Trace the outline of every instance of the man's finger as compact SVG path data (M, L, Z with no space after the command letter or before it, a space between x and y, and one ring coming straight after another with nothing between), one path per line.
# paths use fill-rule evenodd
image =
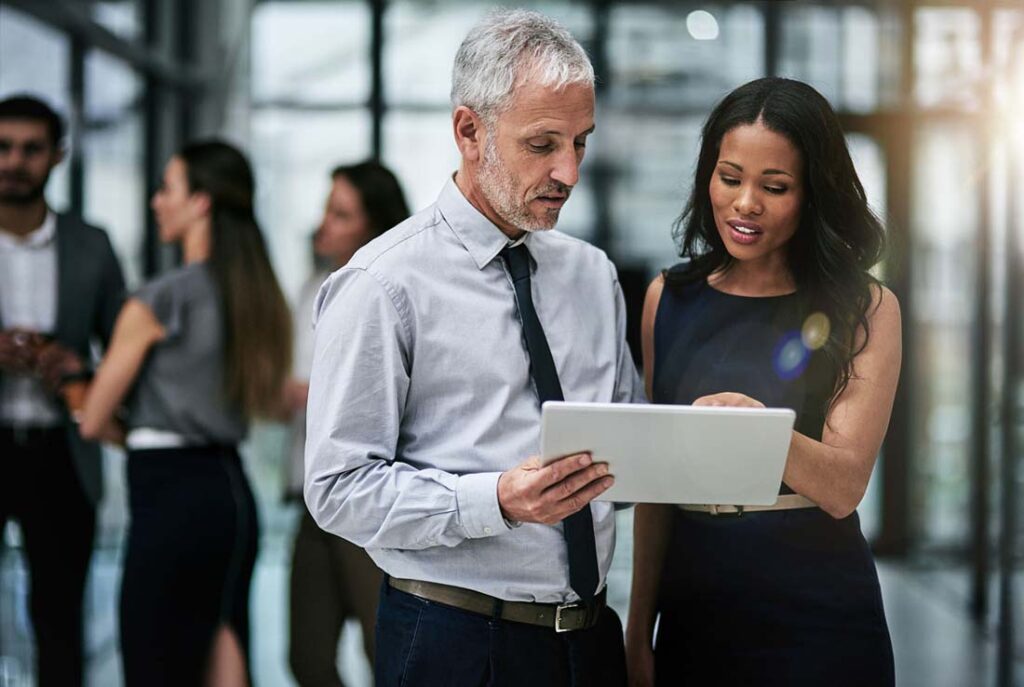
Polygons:
M586 468L592 464L592 456L588 453L579 453L560 458L543 468L537 472L539 483L542 489L549 487L563 480L570 475Z
M575 472L563 480L547 488L542 494L543 498L551 502L555 502L570 499L581 490L596 480L608 475L608 463L596 463L585 469Z
M608 475L592 482L584 488L576 492L574 496L561 502L565 506L562 510L561 520L581 510L586 506L595 498L609 489L614 483L614 476Z

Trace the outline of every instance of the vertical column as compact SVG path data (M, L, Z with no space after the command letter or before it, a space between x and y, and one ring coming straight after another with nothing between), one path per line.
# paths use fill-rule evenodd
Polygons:
M614 183L614 172L607 154L600 154L594 159L589 172L592 186L595 221L593 243L600 248L611 253L612 235L612 187ZM607 46L609 34L610 1L606 0L594 0L591 7L594 24L593 36L589 48L596 77L595 88L598 111L602 108L603 99L608 98L611 75Z
M884 137L888 163L886 189L888 213L889 254L886 267L888 285L900 301L902 316L903 364L888 431L883 447L883 458L881 466L881 527L874 549L881 555L904 556L908 553L910 541L910 480L912 455L910 443L914 387L919 373L915 366L914 313L912 296L913 272L911 229L911 189L908 181L912 178L913 142L913 63L915 2L909 2L899 7L901 32L899 64L901 98L895 114L889 117L885 127Z
M68 121L71 137L69 173L70 189L69 197L70 213L81 217L84 212L84 154L83 147L86 125L84 64L85 60L86 46L81 37L76 33L71 33L69 56L70 61L69 70L70 99L71 103Z
M372 120L371 139L371 149L373 158L379 161L382 155L383 123L385 111L383 72L384 18L387 4L386 0L370 0L371 18L371 33L370 54L371 76L370 107Z
M764 76L778 76L780 69L780 61L782 34L782 19L780 3L772 2L762 3L765 30L764 41Z
M999 605L997 683L1000 687L1014 686L1015 614L1014 561L1016 552L1018 481L1017 465L1020 447L1019 438L1019 392L1021 381L1021 294L1024 287L1024 277L1021 273L1021 231L1019 194L1021 190L1020 174L1024 173L1018 158L1022 151L1020 131L1014 131L1008 121L1006 135L1011 149L1007 157L1007 216L1005 252L1006 260L1006 284L1004 330L1004 383L1001 412L1001 440L1002 446L1000 470L1001 501L999 551Z
M984 622L989 608L988 585L990 564L989 524L990 448L989 435L991 419L989 408L990 344L989 309L991 304L990 263L991 211L990 207L992 138L990 127L981 126L978 134L984 162L981 167L978 187L980 212L976 245L973 324L971 335L971 441L969 458L970 474L970 528L971 584L970 611L973 619L979 623ZM994 52L992 46L992 9L988 2L978 10L982 12L981 45L988 48L988 63L993 64ZM994 104L993 83L989 78L986 88L985 98L988 103Z

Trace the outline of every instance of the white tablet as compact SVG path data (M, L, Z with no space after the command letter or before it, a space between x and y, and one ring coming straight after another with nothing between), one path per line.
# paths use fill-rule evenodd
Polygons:
M741 505L771 505L777 500L795 419L795 411L781 408L737 408L672 405L548 402L543 404L541 446L544 463L569 454L590 451L595 461L607 462L616 484L597 498L604 501L647 503Z

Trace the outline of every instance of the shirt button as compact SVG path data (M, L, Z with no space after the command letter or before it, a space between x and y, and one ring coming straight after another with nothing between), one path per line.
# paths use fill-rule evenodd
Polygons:
M489 527L485 527L484 529L484 533L489 535L490 534L492 533L492 529Z

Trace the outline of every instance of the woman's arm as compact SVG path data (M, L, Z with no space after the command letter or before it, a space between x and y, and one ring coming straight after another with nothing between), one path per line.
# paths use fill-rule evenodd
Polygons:
M627 660L631 685L653 685L653 634L660 577L672 526L673 506L658 504L638 504L634 510L634 543L632 588L626 635ZM649 287L645 300L642 319L642 350L645 384L648 398L652 397L654 354L654 323L664 283L660 275Z
M164 337L164 329L148 306L138 299L130 299L123 306L115 324L110 344L98 368L85 400L85 404L79 417L80 433L86 440L100 440L110 435L110 427L117 409L135 380L150 348Z
M901 366L901 318L898 300L887 288L879 287L869 310L868 325L870 333L866 347L854 358L849 382L828 413L821 441L817 441L797 432L793 433L783 479L794 491L806 497L837 519L851 515L863 497L888 426ZM702 397L693 405L763 405L741 394L725 393ZM857 336L864 337L863 329Z
M874 300L868 320L870 334L867 345L854 360L849 383L829 412L820 442L794 432L783 479L792 489L810 499L835 518L844 518L856 509L863 497L888 426L901 366L901 317L898 300L888 289L880 287Z

